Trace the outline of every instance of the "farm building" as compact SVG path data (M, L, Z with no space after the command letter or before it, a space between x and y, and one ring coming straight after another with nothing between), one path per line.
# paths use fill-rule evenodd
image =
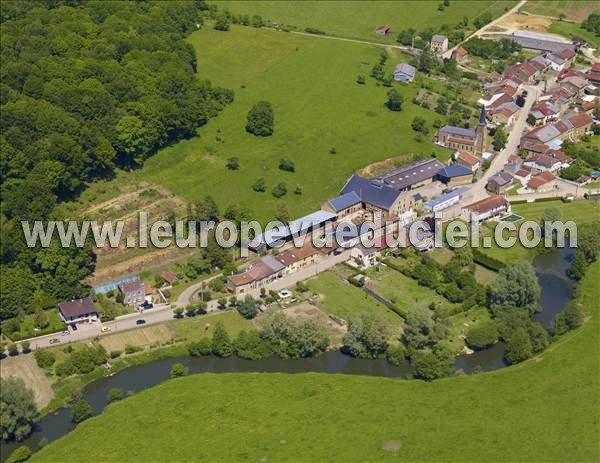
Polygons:
M450 187L455 186L469 184L472 182L473 176L473 171L469 168L459 164L454 164L441 168L438 172L437 177L440 181Z
M404 63L399 63L396 67L394 71L394 80L402 82L412 82L416 74L416 68L408 64Z
M388 186L396 190L403 191L407 191L431 183L434 179L437 173L444 165L436 159L427 159L404 165L376 177L376 179L381 181Z

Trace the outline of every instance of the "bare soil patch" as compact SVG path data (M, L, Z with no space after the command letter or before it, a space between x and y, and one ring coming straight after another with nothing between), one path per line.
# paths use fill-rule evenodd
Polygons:
M395 441L388 441L383 444L382 448L387 451L396 452L400 450L401 446L401 442L397 440L393 440Z
M1 378L14 377L20 378L25 382L26 386L33 391L35 402L38 408L44 408L50 401L54 394L50 381L43 369L39 368L34 358L33 354L22 354L15 357L7 357L0 362L0 374Z
M157 343L162 343L175 337L175 333L168 324L158 324L144 328L136 329L101 337L99 342L108 352L115 351L123 351L127 345L145 347Z
M400 165L405 164L410 157L410 155L401 155L399 156L391 157L384 160L380 161L370 164L363 168L357 171L357 174L367 178L376 176L382 173L390 170L400 166Z
M516 30L521 29L539 32L546 32L552 21L552 19L544 16L528 15L514 13L509 15L496 24L495 26L503 29L510 33Z

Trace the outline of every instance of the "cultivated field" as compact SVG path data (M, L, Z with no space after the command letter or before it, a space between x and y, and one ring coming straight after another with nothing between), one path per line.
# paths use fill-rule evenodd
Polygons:
M562 14L566 18L577 22L581 22L585 19L592 13L600 13L600 6L597 1L574 0L558 1L534 0L536 1L528 1L526 5L521 10L534 14L558 18Z
M14 376L23 380L29 389L33 391L36 405L40 409L46 406L53 398L54 392L51 386L51 382L42 369L38 367L33 354L24 354L14 357L8 357L2 360L0 366L0 376L3 378Z
M161 185L186 200L195 200L211 193L223 211L230 204L246 206L255 218L264 222L272 219L279 203L285 203L293 217L318 209L325 199L335 196L346 180L354 171L376 161L402 155L407 159L415 153L447 155L447 151L437 148L429 138L417 142L410 125L415 116L424 117L431 124L442 117L432 111L413 105L411 101L416 91L415 85L397 85L404 97L403 112L391 112L384 105L388 89L377 85L369 75L381 52L381 47L296 35L251 27L233 26L229 32L214 31L208 23L205 28L191 35L188 40L197 49L199 78L207 78L219 85L234 89L236 100L219 115L198 131L199 136L162 151L147 161L144 167L133 174L138 180ZM245 131L246 116L251 106L262 99L271 102L274 110L275 131L272 137L255 137ZM274 198L269 192L279 182L285 182L289 193L280 199ZM278 167L281 157L295 162L295 172L282 172ZM254 192L250 186L261 176L267 182L267 192ZM227 170L226 161L231 155L240 158L240 170ZM366 86L355 83L358 73L367 76ZM388 63L388 73L398 60L391 58ZM297 186L302 187L302 194L293 194Z
M263 19L287 26L292 26L301 31L307 28L315 28L332 35L381 42L394 42L400 30L411 28L419 31L428 28L436 28L444 24L455 24L467 17L470 21L482 14L488 12L494 17L499 16L515 5L516 1L465 1L451 0L450 6L441 11L437 9L439 2L429 1L371 1L367 2L355 1L255 1L251 2L241 1L210 1L221 9L226 9L234 13L252 15L256 14L261 15ZM391 25L391 33L386 37L374 33L375 28L382 25Z
M580 287L577 301L592 318L584 326L558 340L544 353L516 366L478 375L449 378L429 383L370 377L315 374L202 374L169 381L111 406L100 416L82 423L70 434L44 448L32 458L31 462L146 461L296 461L299 455L305 461L599 461L597 406L600 399L600 375L598 359L600 294L600 262L595 262ZM191 439L182 429L203 429Z
M167 324L156 324L158 325L149 326L100 337L99 343L109 352L114 351L123 351L126 346L135 346L143 348L147 346L161 344L174 338L175 334L174 330Z

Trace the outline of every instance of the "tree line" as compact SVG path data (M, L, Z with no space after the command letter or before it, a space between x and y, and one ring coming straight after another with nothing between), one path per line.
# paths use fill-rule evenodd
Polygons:
M1 4L0 25L1 40L0 127L1 131L0 184L2 246L0 252L2 282L0 318L6 319L35 304L50 306L58 300L85 295L88 290L79 283L94 269L94 256L90 246L83 249L62 249L54 242L49 249L28 248L24 245L20 221L62 218L56 210L58 204L75 198L88 182L101 178L111 178L116 167L129 168L138 166L161 147L195 135L196 130L233 100L233 92L196 78L196 58L194 48L182 39L202 25L202 12L208 8L203 2L25 2L7 1Z

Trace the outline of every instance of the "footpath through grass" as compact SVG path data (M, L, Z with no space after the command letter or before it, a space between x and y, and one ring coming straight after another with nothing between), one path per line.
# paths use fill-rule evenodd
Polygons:
M598 313L600 305L600 262L595 262L580 286L578 300L589 318L582 328L563 337L541 355L519 365L489 373L450 378L430 383L371 377L313 374L203 374L170 381L110 406L102 415L80 424L74 432L44 448L32 458L32 462L251 461L440 461L599 461L600 455L598 446L599 363ZM383 448L400 448L394 452Z

